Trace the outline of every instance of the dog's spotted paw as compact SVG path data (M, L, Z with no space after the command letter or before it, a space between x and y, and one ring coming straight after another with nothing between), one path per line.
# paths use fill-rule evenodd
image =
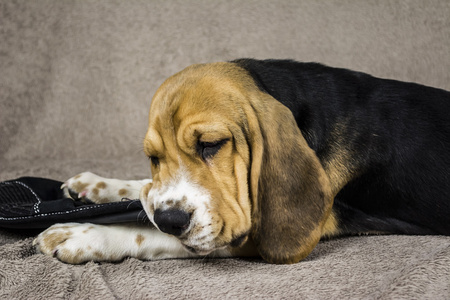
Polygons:
M117 202L126 199L138 199L141 185L135 183L139 181L126 181L101 177L90 172L83 172L67 180L61 187L64 191L65 196L76 200L79 199L85 202L93 202L98 204L112 202Z
M105 235L102 231L102 226L87 223L83 224L77 223L67 223L65 224L57 224L52 226L43 232L34 240L33 244L36 248L37 252L55 257L64 262L75 264L83 263L89 261L102 261L107 260L114 261L122 257L115 257L110 253L106 252L107 243Z

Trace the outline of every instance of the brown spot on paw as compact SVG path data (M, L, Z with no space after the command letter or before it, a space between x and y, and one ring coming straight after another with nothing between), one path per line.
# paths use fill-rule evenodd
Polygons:
M96 258L101 259L105 258L104 257L103 253L99 251L94 251L93 254Z
M73 184L70 188L72 190L78 193L79 193L84 190L85 190L85 188L90 184L86 183L83 183L79 181L78 181L74 183Z
M72 232L68 231L64 232L61 232L51 233L45 236L43 240L42 246L48 250L54 249L59 245L65 242L72 234Z
M100 204L112 202L107 198L102 198L100 199L99 199L95 202Z
M101 181L96 184L96 188L102 189L106 188L107 184L105 182Z
M67 261L72 262L73 258L72 252L66 249L61 249L56 252L55 253L56 256L58 256L58 258L64 261Z
M145 238L143 235L139 234L138 234L136 238L136 242L138 246L141 246L142 242L146 239Z
M123 188L118 191L119 196L123 197L129 194L128 190Z
M94 228L94 226L89 226L88 228L83 231L83 233L86 233L90 230Z
M94 188L92 191L92 192L94 195L98 195L99 193L99 189L98 188Z
M66 225L62 225L57 227L59 229L70 229L74 226Z
M73 259L75 262L79 262L81 259L81 258L84 254L84 250L81 249L77 249L77 250Z

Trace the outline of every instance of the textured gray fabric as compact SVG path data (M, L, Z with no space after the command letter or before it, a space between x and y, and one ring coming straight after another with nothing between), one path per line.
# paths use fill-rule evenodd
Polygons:
M242 57L267 58L291 58L302 61L315 61L370 73L376 76L420 83L450 90L450 2L446 0L302 1L279 0L229 1L190 0L168 1L59 1L55 0L21 1L0 0L0 181L26 175L47 177L62 180L87 170L109 177L128 179L149 177L148 162L142 153L141 142L146 130L148 109L152 95L165 78L193 63L221 61ZM0 298L85 299L120 299L229 298L293 298L318 299L351 298L439 299L450 298L450 237L380 236L346 238L321 242L308 259L295 265L283 266L270 265L258 260L226 259L173 260L150 262L128 259L118 264L88 264L77 266L66 265L51 258L35 254L27 234L0 230Z
M63 264L52 258L34 254L31 244L32 239L21 240L1 247L0 270L0 298L5 299L13 298L52 299L177 299L181 298L198 299L282 299L351 299L378 299L382 298L405 299L443 299L449 297L450 283L449 277L450 255L450 239L445 237L415 237L409 236L371 237L363 236L322 242L305 261L294 265L270 265L258 260L226 259L197 259L145 262L134 259L128 259L119 264L105 263L89 263L79 266Z

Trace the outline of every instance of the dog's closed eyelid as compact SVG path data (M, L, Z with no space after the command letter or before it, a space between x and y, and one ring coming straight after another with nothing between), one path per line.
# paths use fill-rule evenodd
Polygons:
M153 156L152 155L148 156L148 157L154 167L158 167L160 163L160 160L157 156Z
M206 160L212 157L218 153L219 151L230 139L226 138L227 139L222 139L217 141L211 142L204 142L199 140L196 146L197 153L201 156L203 160Z

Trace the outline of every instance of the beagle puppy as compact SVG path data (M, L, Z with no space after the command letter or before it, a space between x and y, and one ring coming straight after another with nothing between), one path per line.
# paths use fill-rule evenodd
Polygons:
M266 60L240 59L229 62L193 65L167 79L157 91L151 103L148 129L144 142L144 150L150 160L153 180L127 181L108 179L86 172L69 179L63 186L67 193L99 203L119 201L124 197L140 199L152 226L126 225L56 224L39 235L35 241L37 250L69 263L79 263L87 261L116 261L128 257L155 259L205 256L221 257L258 255L270 263L286 264L299 262L309 254L321 239L346 235L373 234L450 235L450 92L416 84L376 78L363 73L329 67L315 63L302 63L289 60Z

